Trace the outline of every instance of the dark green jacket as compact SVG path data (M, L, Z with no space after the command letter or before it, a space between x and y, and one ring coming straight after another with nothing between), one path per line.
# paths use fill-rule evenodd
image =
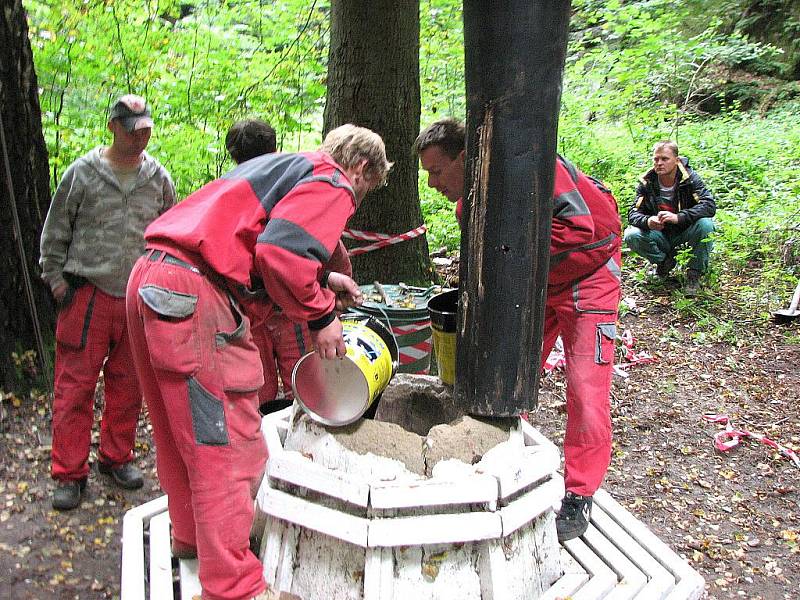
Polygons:
M686 229L701 218L714 216L716 211L716 205L713 197L706 187L702 179L688 164L688 159L680 157L678 162L677 179L677 185L674 198L677 205L678 225L668 225L665 231L669 233L676 233ZM657 174L652 168L642 176L637 186L635 199L628 213L628 221L631 226L639 227L644 230L650 230L646 220L659 213L660 187Z

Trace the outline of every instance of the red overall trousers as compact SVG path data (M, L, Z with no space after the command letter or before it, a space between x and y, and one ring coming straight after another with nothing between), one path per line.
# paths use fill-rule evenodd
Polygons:
M269 317L266 322L252 328L253 338L261 353L265 384L259 391L259 400L262 405L276 399L278 390L278 372L280 375L285 400L294 400L293 391L291 387L291 376L295 365L301 357L312 350L313 346L307 324L291 322L283 313L278 312ZM342 273L349 277L353 275L352 266L346 248L340 239L326 266L327 270Z
M267 403L276 399L278 391L278 376L279 372L285 399L292 400L294 396L291 386L291 376L295 365L302 356L313 349L307 325L294 323L281 313L271 315L263 324L252 328L253 339L260 350L265 383L259 391L259 400L261 404Z
M262 564L248 547L254 511L253 499L264 470L267 452L260 428L257 391L263 384L261 361L250 332L249 322L232 299L196 268L161 251L150 251L135 264L128 284L127 311L134 361L152 422L159 482L167 494L174 541L181 545L197 546L204 600L241 600L253 597L265 589Z
M566 381L567 423L564 444L565 468L565 489L581 496L592 496L600 486L610 463L611 453L610 389L613 370L617 315L620 293L618 262L613 260L585 278L554 290L548 289L545 312L542 365L553 347L557 337L561 335L564 345L566 364Z
M52 431L51 476L60 481L82 480L88 476L88 466L97 382L101 369L104 374L104 407L100 428L99 459L115 468L132 460L138 419L141 409L141 395L135 374L130 367L132 360L125 318L125 298L116 298L105 293L88 282L77 289L71 299L61 309L57 318L54 393Z

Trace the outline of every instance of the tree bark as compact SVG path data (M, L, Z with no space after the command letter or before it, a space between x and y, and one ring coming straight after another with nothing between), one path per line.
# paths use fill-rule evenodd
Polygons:
M368 127L382 136L386 144L388 157L394 164L388 179L388 186L372 192L350 222L350 228L370 232L394 234L409 232L423 223L418 192L418 164L411 148L419 130L420 108L419 61L419 1L375 0L369 3L356 0L333 0L331 4L331 25L326 104L324 115L324 133L347 122ZM422 236L352 258L357 280L368 282L376 280L387 283L419 283L430 281L432 276L426 237ZM364 245L347 243L349 247Z
M480 0L464 0L465 62L467 97L467 191L464 204L465 226L462 232L461 255L470 258L460 263L461 307L458 318L455 395L458 403L472 414L501 417L512 416L536 406L547 282L558 116L571 2L552 0L512 0L499 10Z
M0 108L11 176L9 184L5 160L0 147L0 267L0 385L6 391L21 383L10 353L34 349L38 354L34 314L40 325L45 341L52 340L54 313L49 290L40 279L38 263L40 234L50 200L47 151L43 135L37 81L28 34L27 16L20 0L4 0L0 17ZM17 211L25 259L21 258L13 214L14 205ZM30 306L25 277L26 271L29 275L35 311Z

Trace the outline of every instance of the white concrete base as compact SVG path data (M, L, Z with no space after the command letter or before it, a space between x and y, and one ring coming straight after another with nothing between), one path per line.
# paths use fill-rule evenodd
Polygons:
M167 496L162 496L127 511L123 521L123 528L121 576L121 600L192 600L193 596L201 594L201 588L197 574L197 560L182 560L176 570L172 565L170 525L167 509ZM174 593L177 586L179 594Z
M451 515L457 519L441 528L431 528L421 515L393 518L388 508L381 519L369 519L365 527L358 508L351 515L328 520L332 513L302 510L293 502L303 500L269 485L261 487L270 498L259 515L259 525L265 533L260 547L267 579L279 589L299 594L304 600L364 598L386 599L425 598L437 599L466 598L503 600L519 598L555 600L568 597L574 600L615 599L696 599L702 596L705 581L691 566L654 535L647 527L601 489L595 496L591 526L584 536L560 546L560 556L537 555L547 546L543 536L554 536L553 515L545 506L537 518L521 526L517 513L507 510L498 527L510 530L497 540L481 542L483 534L497 526L473 519L466 527L463 518L482 514L473 512ZM195 561L181 561L177 569L172 567L165 496L128 511L123 522L122 600L189 600L200 591ZM285 439L290 409L265 417L263 429L274 458L273 447ZM326 477L311 486L346 493L353 508L369 504L362 488ZM522 564L546 565L559 565L548 588L540 591L521 584L531 567ZM422 498L436 505L441 490L425 489L412 499L415 505ZM291 472L287 465L271 459L270 474ZM469 500L483 503L486 489L476 479L478 497ZM563 484L556 476L550 484L563 495ZM328 582L323 591L316 591L317 578ZM409 527L388 527L382 521L403 523ZM496 515L515 503L499 504ZM179 593L173 593L173 582L177 580ZM312 569L297 569L298 564L310 565ZM395 544L393 539L418 545ZM383 501L398 494L386 493ZM308 494L326 493L307 489Z
M265 478L257 495L257 510L264 533L260 552L266 581L279 590L289 591L305 599L380 600L420 599L535 600L562 574L552 508L563 492L553 478L559 461L557 448L522 420L507 439L490 450L474 466L450 459L437 463L429 479L411 472L399 460L354 452L340 445L335 436L304 417L295 422L293 432L288 435L289 412L267 416L263 424L270 457Z

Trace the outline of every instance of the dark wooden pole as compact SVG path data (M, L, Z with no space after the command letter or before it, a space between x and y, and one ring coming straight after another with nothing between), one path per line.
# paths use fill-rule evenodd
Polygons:
M464 0L464 23L467 108L467 158L464 212L466 216L461 245L462 260L455 391L456 401L471 414L502 417L513 416L536 406L546 290L559 106L571 2L552 0L509 0L500 8L482 0Z

